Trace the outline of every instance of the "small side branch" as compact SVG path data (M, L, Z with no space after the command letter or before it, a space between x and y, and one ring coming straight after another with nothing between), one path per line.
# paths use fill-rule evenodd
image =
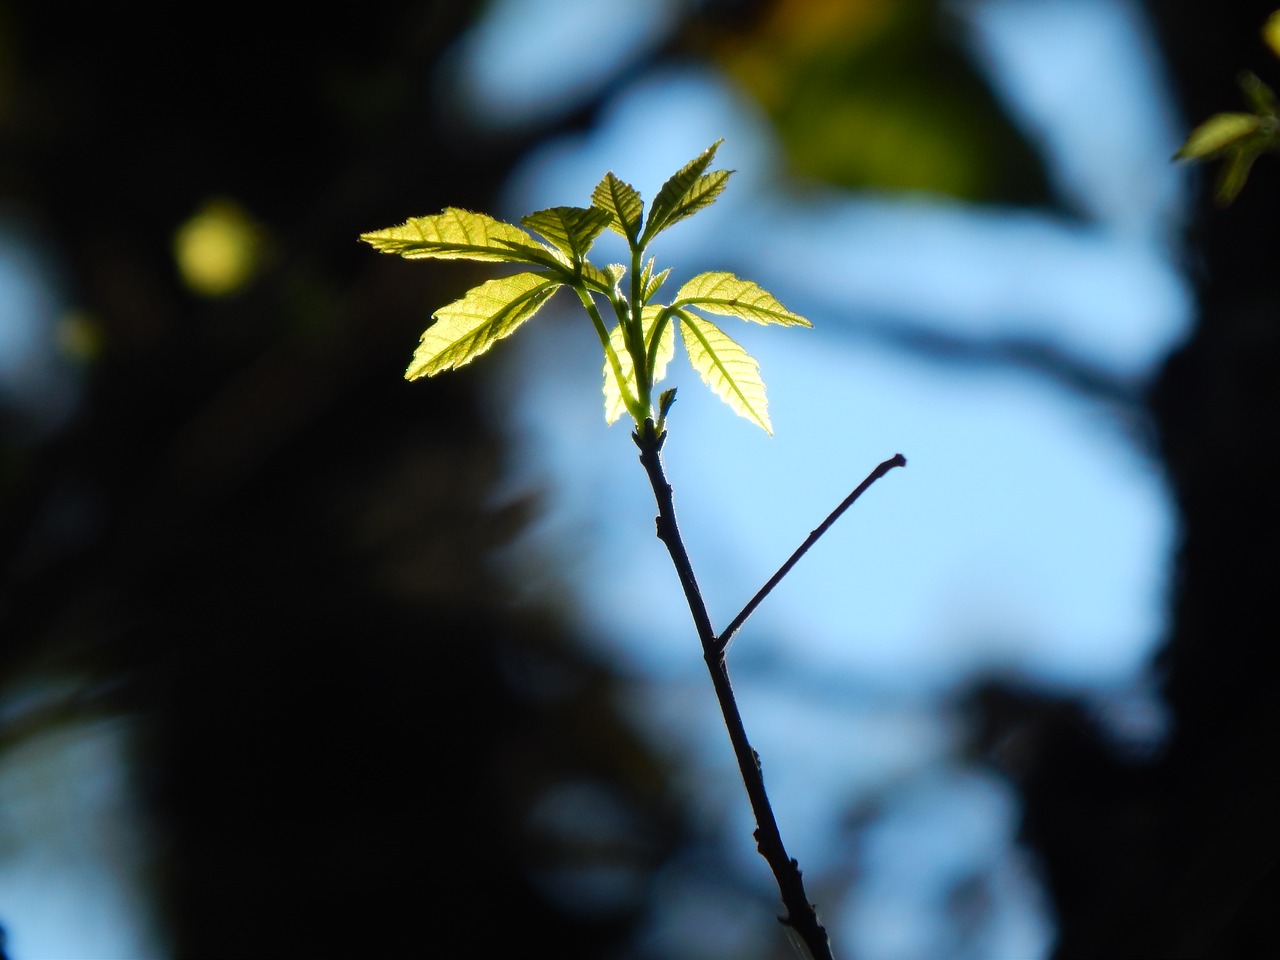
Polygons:
M779 919L803 942L814 960L834 960L827 934L806 894L798 862L788 856L765 789L759 758L749 742L731 685L722 645L718 642L676 521L671 487L665 476L660 453L665 434L657 434L652 420L646 420L643 431L632 434L658 504L655 533L667 548L677 572L702 645L704 656L757 825L755 835L758 850L768 863L777 883L787 914Z
M895 467L905 467L907 459L900 453L878 465L858 487L853 490L809 536L747 604L716 640L717 653L722 654L742 626L759 605L813 545L871 485Z

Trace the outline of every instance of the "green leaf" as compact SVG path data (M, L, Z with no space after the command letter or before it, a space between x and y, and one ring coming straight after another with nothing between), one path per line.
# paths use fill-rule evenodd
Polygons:
M609 264L602 268L597 267L589 261L583 261L581 268L582 275L588 284L608 295L613 293L626 272L626 267L620 264Z
M522 225L540 234L562 252L575 265L582 262L597 237L611 221L611 213L596 207L584 208L568 206L559 206L535 212L521 218Z
M694 307L708 312L736 317L763 324L811 327L811 323L805 318L788 310L769 293L753 282L739 279L729 272L706 272L695 277L680 288L673 303L674 307Z
M1253 164L1260 154L1260 150L1241 147L1230 151L1226 157L1216 185L1215 199L1222 206L1228 205L1239 195L1245 184Z
M462 366L486 351L497 341L510 335L523 323L532 317L561 284L561 280L538 273L526 272L489 281L472 289L463 297L437 311L435 321L425 332L404 377L411 380Z
M744 349L710 322L685 311L679 311L681 334L692 365L706 385L738 414L754 423L772 435L772 428L768 417L764 383L759 374L759 364Z
M1255 133L1261 125L1262 119L1254 114L1242 113L1221 113L1215 115L1195 128L1174 156L1175 160L1200 160L1218 155L1234 144Z
M428 258L527 263L554 265L556 261L549 251L518 227L485 215L456 208L446 208L442 213L426 217L412 218L402 225L361 234L360 239L382 252L397 254L409 259Z
M661 287L671 272L671 268L667 268L655 275L652 273L656 259L651 257L645 266L641 278L642 300L647 303Z
M625 237L632 245L638 237L643 216L643 203L637 191L630 185L608 172L592 193L592 206L603 210L611 216L610 228Z
M666 181L652 203L647 224L641 242L642 247L652 240L658 233L712 203L723 189L732 171L719 171L703 175L723 140L718 140L704 152L692 160Z
M1275 92L1255 74L1249 71L1244 71L1238 78L1238 82L1244 96L1253 112L1261 117L1275 116L1277 104Z
M659 415L661 421L665 419L676 399L677 388L673 387L661 392L659 399Z
M606 361L604 368L605 415L607 424L612 425L626 410L622 394L610 364ZM625 345L623 328L620 324L611 331L610 340L619 360L619 364L633 396L639 391L635 381L633 360ZM657 347L653 376L653 384L661 381L674 354L674 331L671 323L666 323ZM661 307L655 305L645 308L642 314L646 352L651 345Z

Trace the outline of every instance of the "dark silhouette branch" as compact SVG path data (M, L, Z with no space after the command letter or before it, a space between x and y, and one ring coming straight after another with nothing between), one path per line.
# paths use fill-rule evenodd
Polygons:
M774 587L808 549L873 482L894 467L906 465L900 454L880 465L813 533L746 607L721 640L716 635L676 521L672 489L665 475L660 454L666 432L658 434L652 420L646 420L643 431L632 433L657 502L656 534L669 551L688 604L755 818L757 848L773 871L787 914L779 920L794 931L815 960L833 960L828 936L805 892L798 862L788 856L764 785L759 756L750 745L732 688L723 649L728 641L768 592Z
M858 487L853 490L809 536L747 604L717 639L717 652L722 653L751 614L812 546L871 485L895 467L905 467L907 459L900 453L878 465Z

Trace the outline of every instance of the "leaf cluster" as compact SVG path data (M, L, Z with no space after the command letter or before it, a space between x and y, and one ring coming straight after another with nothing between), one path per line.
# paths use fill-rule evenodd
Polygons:
M381 251L412 259L465 259L522 265L524 271L482 283L434 313L434 322L425 330L405 377L411 380L464 366L526 323L562 286L575 292L591 320L604 352L604 407L608 424L628 412L639 427L652 418L660 435L676 391L662 391L655 411L651 395L675 355L676 327L692 366L707 385L738 414L771 433L764 387L757 361L704 314L728 316L755 323L808 327L810 321L790 311L759 285L726 272L704 272L685 283L667 303L654 302L671 269L657 270L647 248L660 233L713 203L724 189L732 171L708 170L720 145L719 140L665 181L647 211L636 189L609 171L593 190L589 207L559 206L531 213L518 226L455 207L396 226L362 234L360 239ZM587 257L595 241L608 228L627 240L631 263L596 266Z
M1280 113L1275 92L1252 72L1241 73L1238 81L1249 110L1245 112L1226 112L1215 114L1192 130L1187 139L1174 156L1174 160L1193 161L1221 159L1223 164L1218 176L1215 194L1219 204L1228 205L1239 195L1257 158L1267 152L1280 152ZM1273 52L1280 58L1280 9L1269 17L1262 30L1262 37Z

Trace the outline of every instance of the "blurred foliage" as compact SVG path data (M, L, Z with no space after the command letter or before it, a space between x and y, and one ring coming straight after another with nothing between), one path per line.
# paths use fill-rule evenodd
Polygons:
M1275 92L1254 73L1246 71L1239 76L1239 85L1250 111L1245 113L1231 112L1215 114L1195 128L1175 155L1175 159L1193 161L1220 159L1223 163L1217 179L1216 198L1223 205L1231 203L1244 187L1254 163L1265 152L1280 152L1280 118ZM1280 58L1280 11L1275 11L1261 28L1261 37L1275 55Z
M752 19L707 39L714 58L769 115L795 174L846 187L938 193L974 200L1010 202L1046 202L1048 194L1041 162L1021 131L1013 125L964 50L959 25L938 0L776 0L764 4Z
M242 287L259 268L263 253L263 239L261 229L255 225L246 211L232 200L214 199L203 205L199 211L179 227L174 236L174 255L183 280L194 293L212 297L227 295Z
M1280 720L1273 682L1280 668L1280 611L1273 601L1275 571L1280 564L1280 450L1269 441L1280 413L1280 324L1280 290L1275 273L1275 211L1280 203L1280 179L1259 165L1249 180L1249 195L1224 210L1213 184L1198 183L1185 240L1187 273L1194 283L1198 318L1188 338L1166 360L1147 397L1157 431L1160 459L1181 519L1167 633L1152 672L1172 716L1171 734L1154 752L1134 757L1107 740L1086 702L1026 692L980 690L990 746L1014 759L1003 764L1017 782L1023 801L1022 838L1037 851L1059 929L1054 959L1280 956L1280 930L1274 922L1280 847L1274 812L1280 802ZM1274 9L1274 0L1147 0L1146 10L1168 65L1172 91L1185 117L1208 117L1232 96L1233 75L1247 52L1260 46L1259 29Z

